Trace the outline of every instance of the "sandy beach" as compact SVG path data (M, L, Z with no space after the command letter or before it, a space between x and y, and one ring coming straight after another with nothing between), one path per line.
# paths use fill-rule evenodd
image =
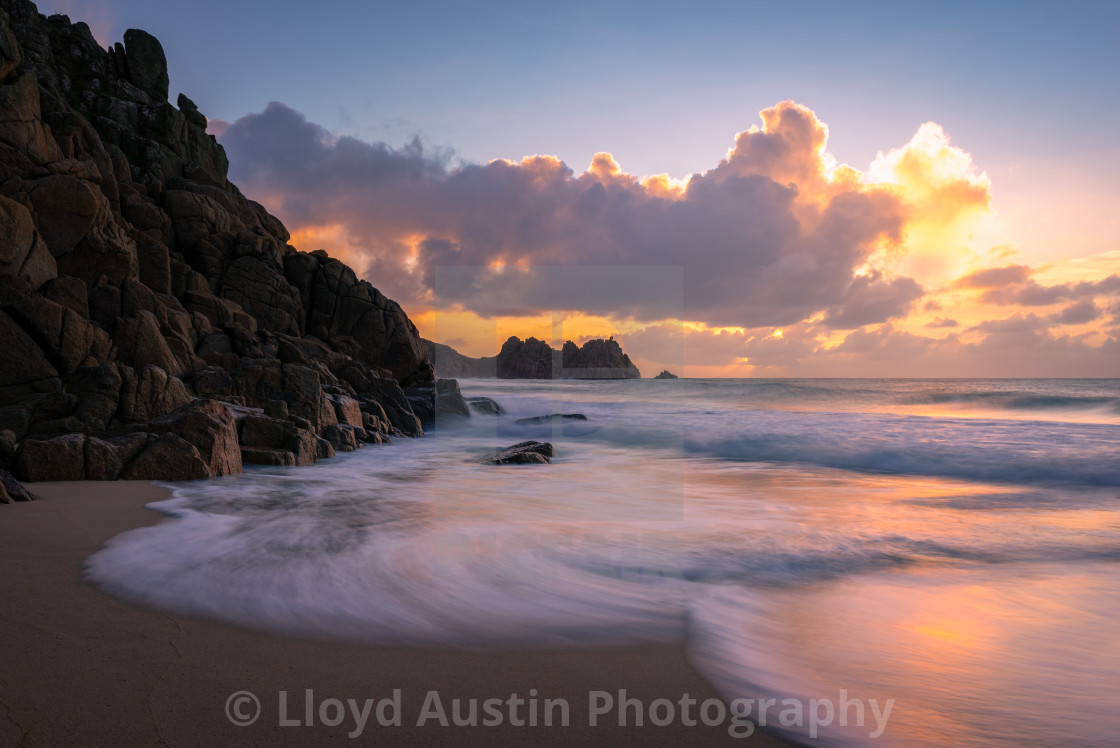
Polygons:
M455 744L696 745L721 744L772 746L788 744L761 732L747 738L730 737L727 724L684 726L679 718L667 726L619 727L617 710L610 710L589 727L589 692L602 691L617 697L620 689L647 705L660 697L679 702L686 694L699 704L718 695L689 664L683 646L487 653L391 648L287 637L163 613L118 600L81 580L81 562L117 533L164 519L144 504L166 496L166 490L145 482L34 483L40 501L0 507L0 745L291 745L332 741L351 742L358 723L345 700L354 699L360 713L367 698L376 700L357 741L387 744L434 745ZM503 724L495 727L441 727L434 716L417 726L431 690L451 720L453 699L478 699L480 723L486 717L482 701L518 695L527 700L515 716L528 723L528 697L534 688L540 710L537 726L511 726L508 705L502 703ZM341 701L345 713L337 727L321 724L336 719L331 698ZM234 726L226 708L236 717L258 715L252 726ZM544 699L553 699L553 727L544 726ZM561 726L560 698L569 705L568 727ZM261 704L258 713L252 698L230 699L238 691L249 691ZM308 720L306 705L309 688L313 706ZM281 716L281 692L286 692L286 712ZM388 723L378 724L377 708Z

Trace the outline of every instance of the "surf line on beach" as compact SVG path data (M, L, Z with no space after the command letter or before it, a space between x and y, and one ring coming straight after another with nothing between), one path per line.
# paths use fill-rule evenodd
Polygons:
M588 691L586 717L589 728L616 722L618 727L666 727L677 722L687 728L701 725L710 728L726 725L729 737L742 738L753 736L756 727L808 728L809 737L817 737L820 727L870 727L868 717L874 718L874 728L868 731L869 738L878 738L885 732L895 700L849 698L846 688L839 691L837 699L739 698L727 703L713 697L700 701L685 692L678 699L658 698L647 702L627 695L627 689L619 689L616 694L600 690ZM497 727L507 724L513 727L569 727L572 723L572 708L567 698L547 698L539 696L537 689L530 689L524 698L515 693L503 698L444 698L437 690L426 691L414 726L419 727ZM374 721L381 728L400 728L403 724L403 690L396 689L386 698L318 698L313 689L305 689L302 696L279 690L275 724L279 727L345 726L349 738L359 738ZM226 701L226 716L235 726L246 727L256 723L264 712L260 698L248 691L236 691Z

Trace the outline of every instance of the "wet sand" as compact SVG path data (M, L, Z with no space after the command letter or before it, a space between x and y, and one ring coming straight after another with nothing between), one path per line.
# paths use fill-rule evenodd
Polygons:
M412 745L704 745L779 746L791 744L760 732L744 739L730 736L728 719L713 727L698 719L699 704L719 696L689 663L683 645L488 652L384 647L289 637L155 611L114 598L82 580L81 563L117 533L165 520L144 504L166 497L166 489L144 482L31 484L41 501L0 507L0 745L297 745L326 743ZM589 693L603 691L618 701L620 688L647 708L658 697L675 702L676 718L664 728L651 724L647 710L642 727L634 726L634 708L627 711L628 726L620 727L617 704L590 726ZM460 699L460 715L469 716L469 699L476 699L478 727L440 726L428 693L434 691L449 721L453 719L453 699ZM503 718L500 726L483 726L485 699L501 699L491 707ZM679 703L686 695L697 702L690 709L695 726L683 725ZM367 699L375 699L361 733L348 698L361 713ZM524 700L514 715L527 724L512 726L508 701L513 694ZM235 726L226 710L235 718L257 716L251 726ZM535 688L538 724L532 727L530 701ZM562 726L561 700L568 705L568 726ZM431 717L418 726L427 701ZM286 692L286 714L281 714L281 692ZM551 712L554 725L545 727L545 712ZM240 690L253 695L230 700ZM312 709L306 710L309 689Z

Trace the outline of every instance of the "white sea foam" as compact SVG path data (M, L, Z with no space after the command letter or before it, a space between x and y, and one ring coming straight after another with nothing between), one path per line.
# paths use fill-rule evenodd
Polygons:
M1074 735L1084 745L1102 744L1120 725L1102 700L1120 663L1114 632L1120 538L1117 458L1120 424L1069 420L1006 420L911 412L912 401L962 386L958 383L766 383L682 382L466 382L465 391L497 398L509 415L440 424L433 436L364 450L304 469L254 468L241 477L174 486L174 498L156 505L169 520L120 535L87 562L86 576L116 594L168 610L289 632L383 642L478 647L686 640L694 661L729 697L767 695L812 698L845 683L865 697L899 698L886 744L1019 745L1023 722L1037 722L1037 684L1047 678L1057 699L1039 736ZM552 466L485 466L476 457L521 436L552 439L559 453ZM973 390L1013 389L1020 398L1106 397L1118 384L1066 387L1060 383L978 383ZM572 411L589 416L577 433L558 425L518 426L516 418ZM867 736L832 728L819 744L861 743ZM929 732L930 721L942 720L944 732Z

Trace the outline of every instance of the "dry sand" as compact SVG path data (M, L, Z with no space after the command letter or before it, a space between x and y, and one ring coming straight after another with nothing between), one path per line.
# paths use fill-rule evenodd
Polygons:
M701 702L718 695L688 663L683 646L474 653L450 650L390 648L286 637L209 621L170 615L121 601L82 581L81 562L117 533L164 519L143 504L166 496L165 489L143 482L33 484L42 501L0 507L0 745L299 745L324 743L414 745L705 745L776 746L789 744L762 733L739 739L729 737L727 727L683 726L678 718L669 726L618 727L616 710L602 718L597 728L588 727L588 692L624 690L647 705L657 697L678 701L685 693ZM536 688L539 701L564 698L570 706L570 727L526 727L441 727L433 720L416 727L427 691L437 691L450 718L452 699L525 697ZM400 688L401 726L379 726L373 714L358 740L347 737L356 724L348 715L338 727L316 726L278 726L280 691L288 692L289 719L303 719L306 690L312 688L316 705L327 699L384 699ZM258 720L249 727L235 727L226 716L227 698L241 690L253 692L262 704ZM235 707L247 715L250 703Z

